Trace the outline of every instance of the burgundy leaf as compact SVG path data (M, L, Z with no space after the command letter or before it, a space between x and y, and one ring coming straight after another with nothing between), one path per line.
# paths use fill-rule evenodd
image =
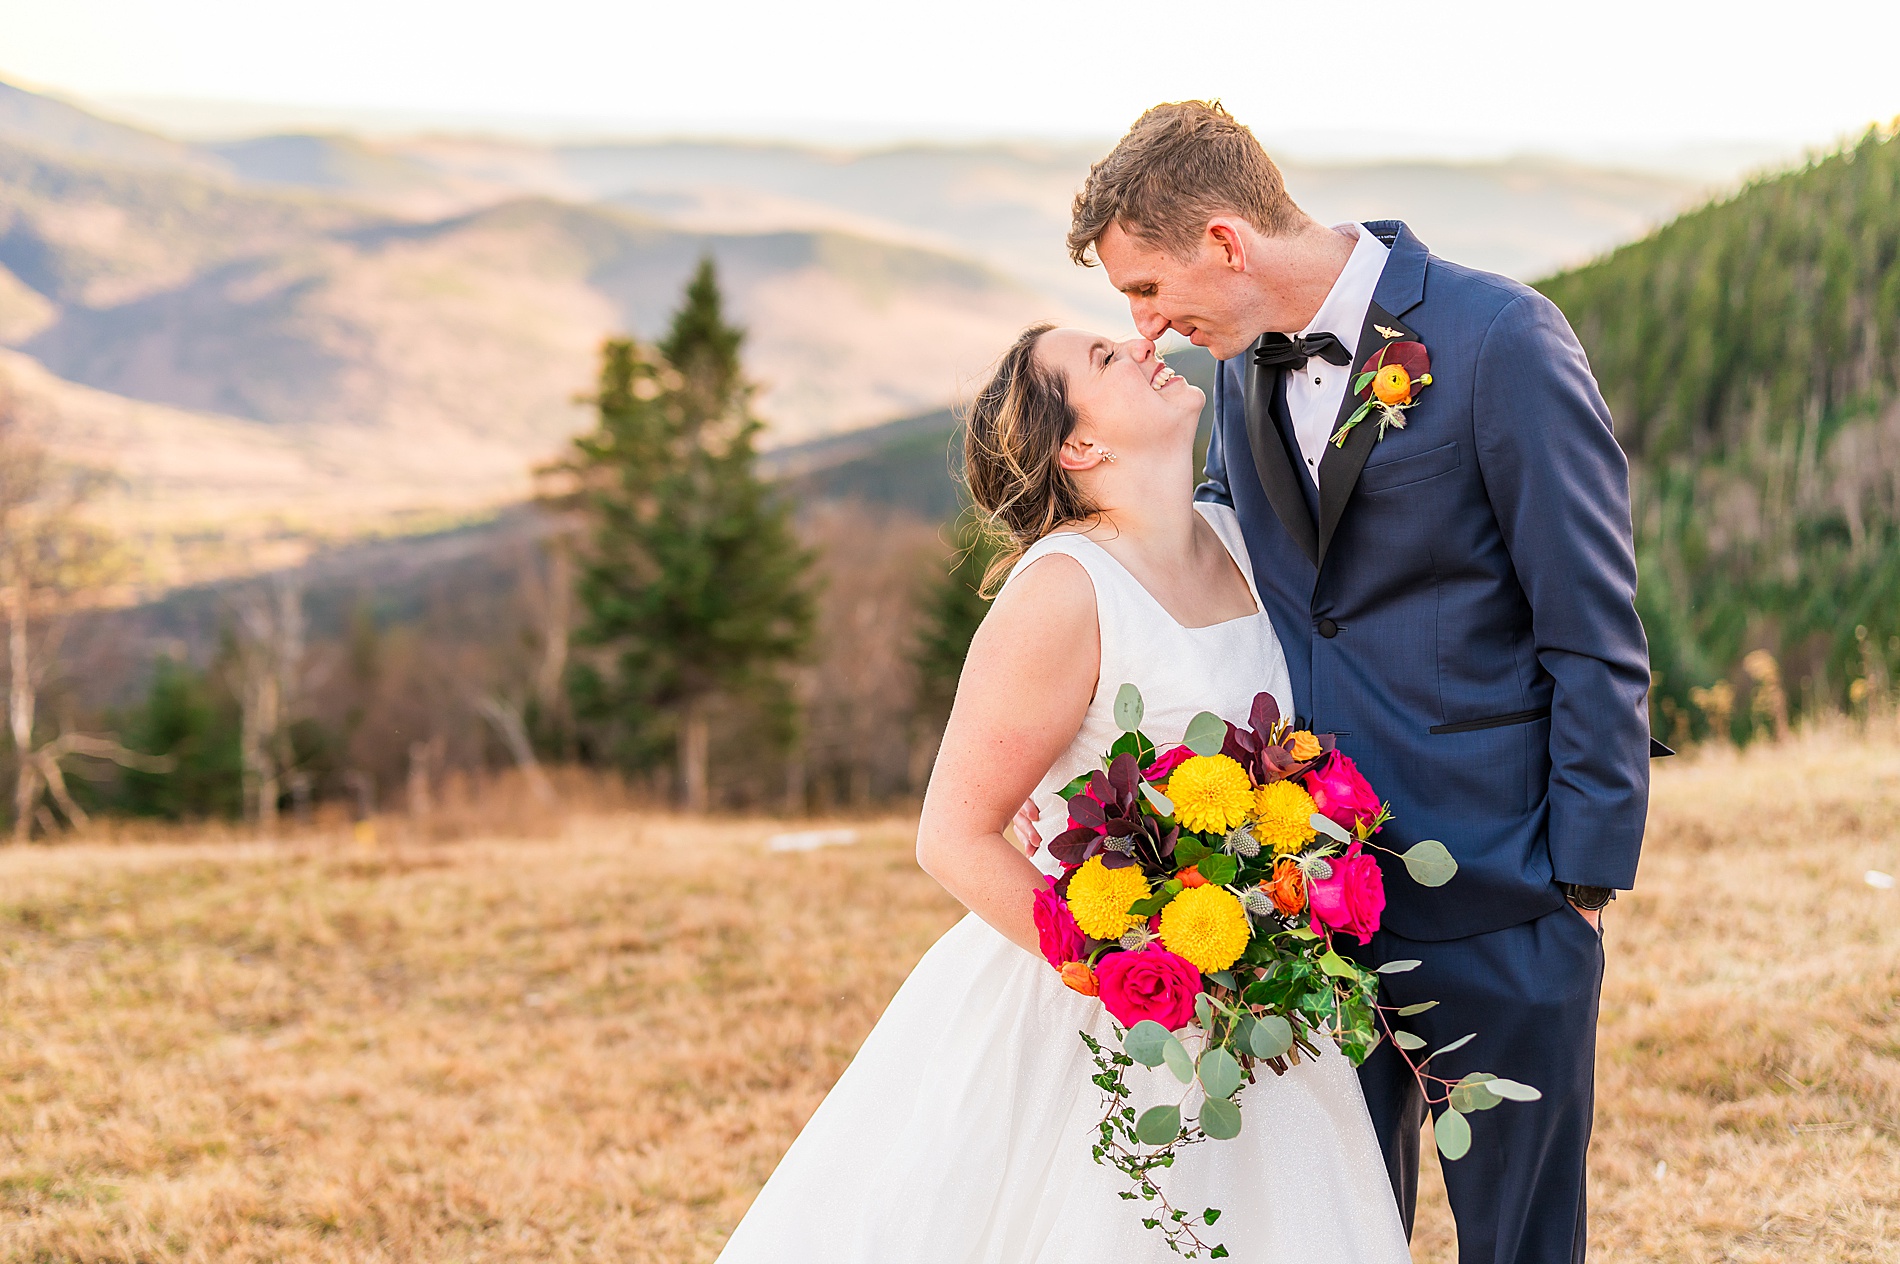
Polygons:
M1072 829L1059 835L1047 845L1049 852L1062 864L1073 867L1083 864L1091 857L1101 851L1102 835L1093 830L1083 829Z
M1264 740L1270 735L1273 728L1281 718L1280 711L1276 701L1271 693L1263 691L1257 694L1253 702L1250 715L1250 724L1254 731Z
M1073 826L1087 828L1098 831L1104 826L1106 819L1102 804L1084 794L1078 794L1068 801L1070 819Z

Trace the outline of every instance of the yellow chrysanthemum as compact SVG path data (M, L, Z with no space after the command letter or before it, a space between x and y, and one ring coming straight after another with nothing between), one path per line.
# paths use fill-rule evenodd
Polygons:
M1253 803L1252 787L1244 769L1232 757L1218 755L1190 757L1173 770L1167 782L1167 792L1174 805L1176 820L1186 829L1198 832L1224 833L1244 824Z
M1316 810L1315 802L1305 789L1291 781L1281 780L1261 787L1255 796L1256 821L1251 831L1258 841L1278 854L1288 854L1299 850L1317 835L1309 821Z
M1127 931L1142 926L1147 919L1126 912L1132 903L1152 893L1148 881L1137 866L1131 865L1112 869L1107 867L1099 855L1085 862L1071 878L1068 887L1067 902L1078 927L1092 939L1115 940Z
M1208 885L1184 890L1168 903L1161 913L1160 938L1166 949L1184 958L1204 973L1227 969L1238 959L1249 939L1250 930L1243 903L1225 888Z

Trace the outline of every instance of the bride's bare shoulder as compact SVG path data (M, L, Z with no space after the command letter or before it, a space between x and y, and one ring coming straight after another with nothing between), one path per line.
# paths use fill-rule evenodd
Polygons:
M978 632L972 652L1038 654L1048 647L1073 647L1096 638L1096 590L1085 566L1075 558L1063 553L1048 553L1019 568L994 602Z
M1000 728L1006 715L1017 725L1050 722L1071 736L1093 693L1100 664L1100 637L1093 584L1082 562L1062 553L1049 553L1021 568L993 604L971 643L958 691L956 708L959 715L983 715L986 731Z

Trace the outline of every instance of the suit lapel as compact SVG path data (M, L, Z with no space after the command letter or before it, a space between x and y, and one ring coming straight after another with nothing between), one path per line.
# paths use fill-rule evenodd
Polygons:
M1329 441L1319 467L1320 508L1316 552L1308 554L1320 565L1377 438L1377 424L1370 416L1350 431L1342 448ZM1360 335L1344 398L1332 426L1333 434L1353 414L1360 402L1352 387L1367 363L1383 347L1397 341L1416 338L1416 334L1375 301L1370 304ZM1252 411L1250 396L1249 421L1251 427Z
M1313 516L1297 480L1305 476L1291 465L1272 415L1273 398L1279 387L1282 369L1263 369L1254 362L1250 349L1245 363L1246 403L1245 415L1247 435L1257 476L1269 501L1286 530L1310 561L1317 565L1321 554Z

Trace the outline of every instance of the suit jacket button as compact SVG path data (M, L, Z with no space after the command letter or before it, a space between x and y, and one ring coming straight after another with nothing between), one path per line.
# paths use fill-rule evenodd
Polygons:
M1329 639L1334 638L1337 634L1340 628L1332 618L1322 618L1317 625L1317 630L1322 637Z

